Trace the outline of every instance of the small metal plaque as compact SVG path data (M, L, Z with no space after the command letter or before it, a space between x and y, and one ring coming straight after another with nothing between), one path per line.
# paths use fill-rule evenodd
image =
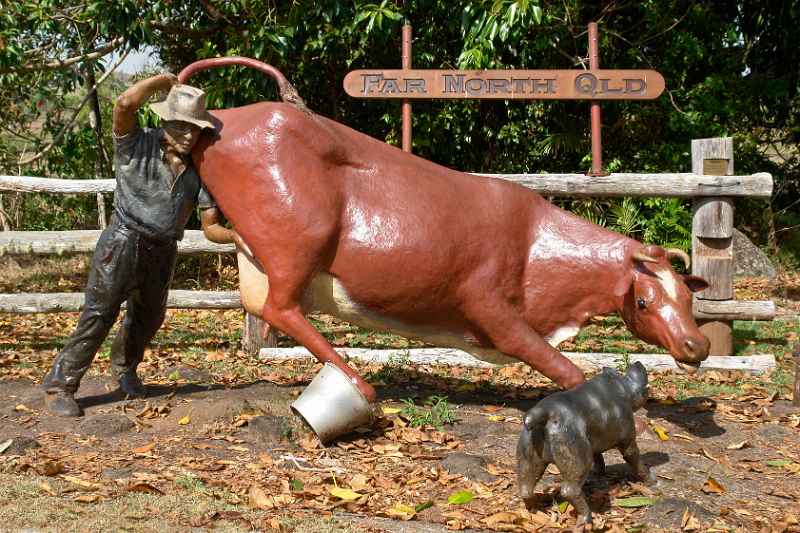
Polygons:
M729 159L703 159L703 175L707 175L722 176L728 174L728 170Z
M650 70L461 70L410 70L358 70L349 72L342 83L348 95L361 98L444 99L547 99L604 100L655 99L663 92L665 85L664 79L658 72Z

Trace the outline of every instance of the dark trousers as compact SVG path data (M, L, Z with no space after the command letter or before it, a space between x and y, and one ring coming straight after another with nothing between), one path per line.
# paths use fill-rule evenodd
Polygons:
M152 240L114 220L101 234L92 258L85 294L85 304L74 332L56 358L50 371L42 384L50 392L62 390L73 393L77 391L82 377L88 369L95 355L118 316L122 302L127 300L127 312L112 346L111 357L113 376L118 377L127 372L135 372L143 357L144 350L164 320L168 290L173 275L176 255L176 242Z

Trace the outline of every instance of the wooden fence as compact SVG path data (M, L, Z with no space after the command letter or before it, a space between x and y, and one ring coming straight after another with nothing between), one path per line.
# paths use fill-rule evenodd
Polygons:
M732 261L733 202L735 198L770 198L773 185L770 173L733 176L733 151L731 138L696 140L692 142L692 173L616 173L601 177L573 174L482 174L491 177L515 182L547 196L592 197L663 197L692 198L694 202L692 236L693 273L705 277L711 285L694 300L694 313L704 332L712 341L712 355L732 355L731 324L732 320L772 320L775 315L775 307L772 301L737 301L733 299ZM0 231L0 255L58 254L93 251L101 230L78 230L74 231ZM58 179L22 176L0 176L0 192L109 193L114 191L115 181L111 179L95 180ZM0 313L23 313L78 311L84 303L81 293L24 294L0 294ZM238 292L193 291L172 290L169 295L168 308L232 309L241 307ZM178 247L178 254L233 253L233 246L213 244L197 230L188 231ZM245 337L252 349L258 319L249 316L245 323Z

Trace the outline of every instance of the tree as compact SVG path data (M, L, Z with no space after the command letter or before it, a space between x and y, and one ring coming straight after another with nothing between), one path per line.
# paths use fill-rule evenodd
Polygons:
M777 192L765 217L762 204L741 203L737 221L765 241L771 234L774 245L792 236L790 226L800 224L796 201L800 180L797 142L799 137L798 50L792 43L800 8L790 1L768 6L744 0L700 1L681 0L595 3L534 0L475 0L458 5L443 0L319 1L268 2L263 0L178 2L91 1L81 13L57 2L28 0L3 12L0 35L0 85L3 89L0 119L7 129L0 143L0 165L15 170L23 146L28 153L40 151L64 125L85 96L87 64L102 72L92 55L114 45L120 49L148 45L155 48L168 70L177 71L198 58L228 55L254 56L279 68L293 82L312 109L390 143L398 143L401 132L398 102L350 99L340 85L347 71L358 68L398 68L400 63L400 27L405 19L414 27L413 65L417 68L583 68L587 61L587 23L599 22L601 66L652 69L660 70L667 82L667 92L655 102L604 102L604 159L610 171L688 171L690 139L731 134L735 138L737 172L772 171ZM588 107L585 102L519 101L433 101L414 103L414 145L416 154L455 168L473 171L585 171L589 166ZM651 241L687 245L688 208L682 201L653 199L634 202L567 202L573 209ZM258 72L236 67L200 73L192 82L206 88L211 107L229 107L277 97L271 81ZM31 171L83 176L97 167L96 132L77 119L81 126L69 131ZM68 146L92 157L74 157ZM641 224L621 223L632 219L636 211ZM74 56L82 59L64 67Z

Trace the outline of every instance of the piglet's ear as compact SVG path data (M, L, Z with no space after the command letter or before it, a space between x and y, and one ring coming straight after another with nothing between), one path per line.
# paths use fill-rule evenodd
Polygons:
M709 287L709 283L701 277L693 275L684 275L683 277L684 281L691 292L698 292L704 290Z

